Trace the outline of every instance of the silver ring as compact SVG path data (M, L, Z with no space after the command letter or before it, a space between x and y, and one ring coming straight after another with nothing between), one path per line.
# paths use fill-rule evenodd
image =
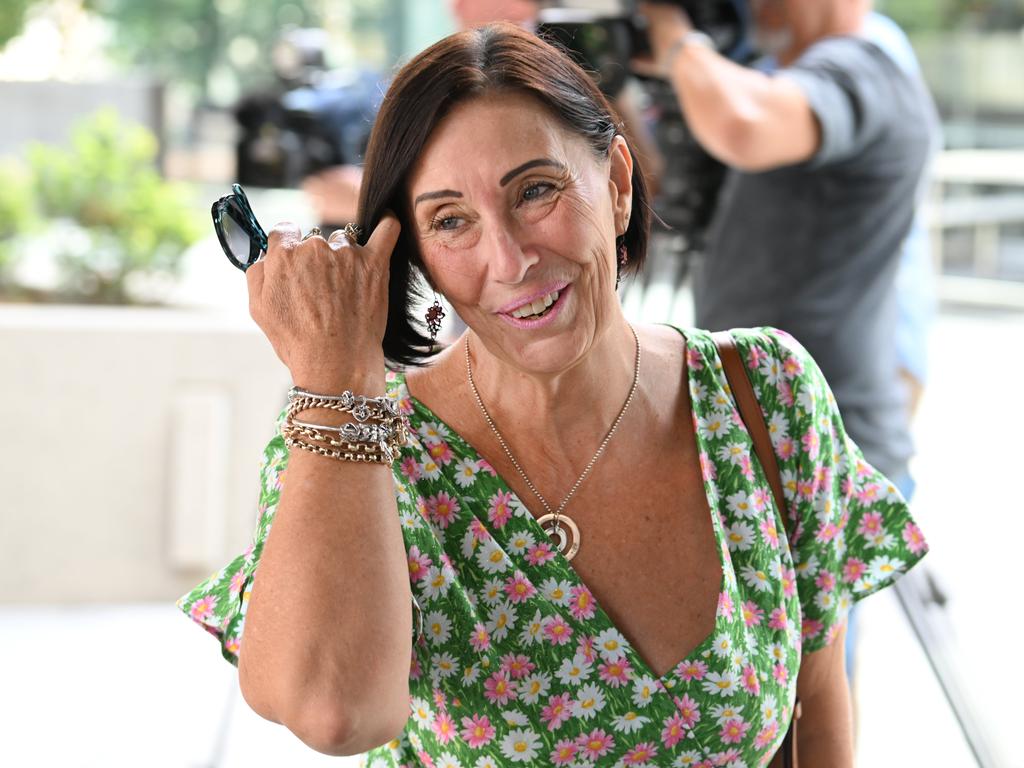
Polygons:
M347 223L343 229L343 234L348 240L354 244L358 244L358 240L362 233L362 229L357 225L352 223Z
M312 237L322 236L322 230L318 227L313 227L308 233L303 236L301 241L304 242Z

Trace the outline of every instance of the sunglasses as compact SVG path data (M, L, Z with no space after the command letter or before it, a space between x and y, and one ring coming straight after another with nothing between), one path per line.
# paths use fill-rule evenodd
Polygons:
M244 272L261 258L266 252L268 245L267 235L257 220L246 196L240 185L236 183L232 185L232 194L227 195L214 202L211 211L215 230L221 245L230 262L236 267Z

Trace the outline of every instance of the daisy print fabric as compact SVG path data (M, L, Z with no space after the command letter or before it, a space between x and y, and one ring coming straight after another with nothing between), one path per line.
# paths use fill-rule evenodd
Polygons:
M845 433L835 401L816 364L796 341L778 330L733 331L766 418L783 479L787 510L778 509L733 401L711 335L699 330L681 331L703 480L720 556L721 586L714 632L662 677L653 673L500 476L463 439L408 393L401 373L388 373L388 390L409 420L414 436L393 465L399 519L406 546L411 589L422 614L422 632L414 640L409 676L410 716L401 737L366 754L361 761L370 768L478 768L538 764L584 768L595 766L684 766L744 768L767 765L783 739L791 717L801 654L821 649L835 639L853 602L891 583L927 553L926 542L895 487L868 464ZM181 609L219 639L224 657L236 664L243 644L245 608L279 498L288 453L279 434L267 447L262 465L258 525L252 547L177 602Z

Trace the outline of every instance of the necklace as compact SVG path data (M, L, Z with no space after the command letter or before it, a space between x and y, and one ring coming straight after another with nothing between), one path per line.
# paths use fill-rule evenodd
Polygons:
M578 526L570 517L561 514L579 487L589 474L604 451L620 424L636 392L639 380L641 348L634 328L630 325L636 345L634 376L629 393L618 414L597 450L558 507L554 512L547 501L540 493L517 461L484 405L474 380L470 363L469 338L467 333L464 345L467 375L468 381L480 410L503 449L506 455L529 489L542 505L546 513L536 521L550 538L558 540L558 549L566 559L571 561L578 551L580 544L580 534Z

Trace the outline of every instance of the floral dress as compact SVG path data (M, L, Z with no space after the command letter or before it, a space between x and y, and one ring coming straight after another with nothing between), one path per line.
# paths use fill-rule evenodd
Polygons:
M845 433L833 396L815 363L797 342L778 330L733 331L766 418L781 472L788 512L779 511L730 394L714 342L706 331L681 330L702 474L720 555L721 585L714 631L667 673L659 677L644 662L502 478L463 439L408 393L402 374L388 373L388 389L408 418L415 436L392 467L412 591L423 620L421 634L414 640L409 677L410 715L402 736L365 754L364 765L448 768L490 768L528 764L564 766L763 766L772 758L786 732L793 708L801 654L822 649L839 634L851 603L891 583L925 554L928 546L895 487L868 464ZM259 520L254 542L247 551L179 600L179 607L220 640L225 658L238 664L247 600L279 499L288 452L279 434L268 444L261 470Z

